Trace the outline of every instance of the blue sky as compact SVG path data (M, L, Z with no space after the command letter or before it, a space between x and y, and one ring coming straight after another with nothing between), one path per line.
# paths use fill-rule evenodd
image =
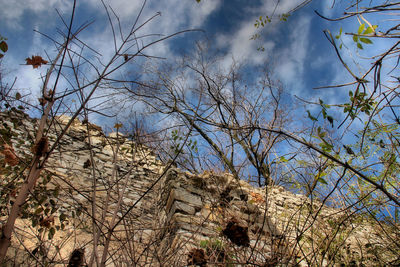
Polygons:
M313 94L310 88L335 82L340 74L340 66L321 30L329 29L335 33L340 25L327 22L317 16L312 10L316 9L324 15L334 15L334 10L330 8L330 1L315 1L292 15L286 23L271 23L260 32L261 39L254 41L249 38L258 31L254 26L255 19L261 15L270 15L275 6L275 1L241 1L205 0L198 4L193 0L149 0L145 9L143 18L160 11L162 15L146 28L149 32L166 34L181 30L194 28L203 29L206 33L190 33L158 45L152 48L156 55L170 59L189 52L194 46L194 41L207 38L215 48L226 54L226 65L230 64L232 57L239 61L244 61L250 66L258 66L267 65L274 69L275 74L291 91L303 96ZM34 71L22 65L26 57L33 55L44 55L44 51L54 57L55 51L52 42L32 30L47 34L57 39L57 30L66 31L55 9L68 21L73 1L53 0L27 0L7 1L1 0L0 16L2 21L0 28L0 33L7 38L10 49L2 65L8 69L8 78L18 77L17 86L35 91L40 85L39 75L45 73L45 67ZM80 25L84 22L94 20L94 24L81 35L94 48L106 54L110 44L106 40L109 36L108 21L101 2L97 0L78 1L75 25ZM128 25L134 20L142 1L117 0L108 2L119 16L123 25ZM296 6L300 1L284 0L277 6L276 14L287 12ZM259 46L266 47L264 52L256 51Z
M313 90L314 87L336 84L351 81L351 76L346 73L336 56L332 47L323 34L323 30L328 29L335 35L342 26L345 32L355 32L359 24L355 19L336 22L327 21L314 14L315 10L327 17L336 17L341 15L347 3L339 2L332 8L332 0L313 1L305 7L292 14L286 23L275 20L262 29L255 29L254 24L257 17L269 15L286 13L296 7L302 1L296 0L265 0L255 1L233 0L202 0L200 4L193 0L148 0L141 18L141 22L160 11L161 15L144 27L141 33L145 34L152 33L168 34L187 29L201 29L205 32L187 33L151 47L147 50L148 54L172 60L195 49L195 41L207 39L211 46L220 51L223 57L222 65L227 67L232 63L232 59L245 63L248 68L266 66L273 71L275 78L281 80L288 93L310 100L324 99L329 103L338 102L341 96L347 96L347 89L333 89ZM0 34L8 39L9 50L2 62L3 78L10 83L17 76L16 88L32 93L32 98L37 99L42 82L40 77L45 74L45 67L33 70L30 66L23 65L27 57L37 55L55 57L56 49L51 41L34 31L38 31L61 41L59 33L67 31L56 11L68 22L70 17L73 0L20 0L12 1L0 0L0 15L1 19ZM93 21L89 28L80 34L80 38L106 58L113 53L110 26L103 6L100 0L77 1L76 17L74 24L74 30L87 21ZM105 4L111 6L120 19L123 30L127 29L134 21L143 2L127 0L106 0ZM369 51L357 51L350 37L344 36L343 40L353 56ZM344 51L343 55L348 64L352 64L352 56ZM254 33L259 33L261 38L257 40L249 40ZM378 42L374 47L374 54L380 47ZM266 49L262 52L256 50L260 46ZM378 24L382 23L379 18L372 22Z

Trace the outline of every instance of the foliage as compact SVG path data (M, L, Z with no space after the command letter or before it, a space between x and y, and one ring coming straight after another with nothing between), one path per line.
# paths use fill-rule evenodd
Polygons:
M184 135L179 134L178 130L173 130L171 133L172 143L170 147L173 153L173 155L177 155L179 154L183 155L186 151L180 151L183 144L186 146L189 152L199 153L198 152L197 140L189 139L185 143L186 136Z
M157 223L130 229L140 216L146 217L156 207L142 201L151 199L158 205L158 200L151 194L172 164L197 173L218 168L231 173L238 180L247 177L250 182L265 190L265 195L253 193L243 209L250 214L245 227L231 220L222 232L229 242L216 239L202 240L199 245L203 250L194 250L188 262L195 263L195 255L201 256L197 263L204 264L206 254L209 261L228 265L235 261L239 245L247 254L245 264L252 264L256 247L253 243L255 235L258 243L270 211L265 208L261 228L249 230L259 218L252 216L250 207L260 213L259 206L269 207L271 188L278 183L308 194L293 215L282 216L283 234L272 233L264 244L273 252L278 250L274 246L283 247L287 254L263 255L264 264L276 264L299 259L310 266L340 263L351 265L354 260L362 262L362 257L353 257L345 245L350 232L369 219L382 238L360 250L376 255L376 264L389 264L384 254L396 259L400 250L395 234L399 229L399 129L400 121L396 111L398 104L398 77L388 75L383 78L382 66L397 69L390 57L399 55L398 42L382 54L370 56L371 68L357 75L341 56L343 29L334 38L329 31L325 32L345 69L354 78L353 82L341 86L351 86L343 103L327 103L321 98L314 104L318 111L303 110L308 119L306 127L291 122L292 106L282 101L285 91L281 83L273 79L270 70L253 71L250 76L236 63L227 69L217 68L223 60L199 44L196 53L171 64L148 64L140 70L140 79L121 79L113 74L126 64L143 55L146 48L175 35L160 38L146 44L135 31L145 25L135 25L124 35L117 15L105 6L112 30L116 24L121 36L113 35L114 50L108 63L96 64L99 53L94 56L86 51L90 44L72 43L81 31L72 32L74 9L71 15L71 23L62 36L63 42L56 42L58 54L45 60L37 54L25 61L34 68L48 67L38 104L29 103L20 91L2 87L1 107L9 114L8 121L0 125L1 171L0 215L7 220L2 229L0 255L4 260L13 232L18 237L26 237L15 229L16 217L28 221L37 236L38 248L46 246L59 254L60 247L53 242L58 232L72 226L76 233L89 233L92 253L88 258L89 264L103 266L114 259L114 252L121 252L125 258L117 259L135 266L155 258L161 266L175 254L164 255L158 237L173 233L174 229L161 229L151 241L142 229L159 228ZM108 114L98 102L107 102L113 93L123 95L123 99L143 104L148 112L175 123L159 130L159 157L172 160L153 177L145 158L154 156L142 149L140 139L145 133L138 131L126 147L123 140L112 140L95 131L88 120L90 114ZM70 145L63 143L73 124L79 125L82 136L74 137L84 139L87 153L83 166L85 178L89 177L92 184L83 189L78 189L54 172L47 170L48 159L58 151L62 154ZM341 20L356 16L359 22L351 36L357 52L375 48L374 38L398 39L398 26L384 29L384 25L374 25L366 18L370 12L395 11L392 3L371 8L370 3L366 10L352 5ZM23 135L22 111L28 104L42 116L30 135ZM95 155L100 154L99 147L112 151L113 159L106 163L113 171L106 177ZM254 27L263 28L275 18L285 22L289 14L259 16ZM143 172L144 179L152 179L149 187L143 190L142 180L133 185L129 174ZM222 181L215 190L221 197L229 195L231 188ZM324 203L341 208L328 215L321 212ZM54 74L67 82L71 88L61 89ZM80 68L83 62L92 67L93 78ZM62 208L68 195L77 207ZM65 123L58 122L56 115L71 114ZM127 195L137 195L137 200L128 204L124 202ZM0 49L4 54L8 48L6 40L1 38ZM205 189L204 181L197 180L195 191ZM117 165L121 157L131 160L123 166ZM289 201L283 201L283 210L289 214ZM113 125L117 132L126 124L118 122ZM82 199L90 203L89 209L80 207ZM49 257L35 263L54 264ZM221 205L218 214L215 218L225 216ZM95 95L100 89L107 93L102 96ZM29 255L35 256L36 252L26 249ZM76 167L64 167L68 173ZM79 117L84 118L81 123L75 121ZM340 134L335 127L345 129ZM120 239L121 232L128 240ZM117 248L111 246L117 242Z
M42 66L42 64L46 64L49 62L45 60L40 56L33 56L30 58L26 58L26 64L28 65L32 65L33 69L38 68Z
M272 18L270 16L266 16L264 17L260 16L256 21L254 25L256 28L265 27L267 24L272 22ZM290 15L290 13L285 13L278 15L278 20L281 21L286 22L288 18Z
M25 141L20 134L24 132L24 116L20 117L22 113L10 110L8 117L4 117L9 123L4 122L0 127L0 143L4 157L0 159L1 182L0 203L0 215L5 217L8 213L8 206L16 200L18 189L23 183L25 177L17 174L23 172L29 167L28 163L32 161L33 156L28 147L33 147L32 140L28 138ZM52 178L51 173L43 174L39 180L35 189L31 194L21 209L21 218L30 220L33 228L37 228L38 233L47 233L47 238L51 240L57 230L64 229L67 222L65 215L60 215L60 219L56 224L54 221L54 214L58 211L60 204L58 200L59 188L49 185Z
M127 80L115 80L114 73L127 63L142 55L148 47L179 34L179 32L153 39L134 48L130 44L146 37L136 37L136 31L159 16L159 12L138 26L135 22L128 32L124 33L118 17L112 10L113 18L111 20L110 9L104 5L105 10L109 18L110 26L114 31L114 23L118 22L120 35L112 35L115 46L111 58L107 58L106 64L100 63L99 53L91 49L87 49L88 45L80 41L78 45L74 42L81 31L85 30L90 24L81 25L74 33L74 19L76 2L74 0L69 24L64 23L66 32L61 32L61 43L51 38L57 49L57 55L49 55L49 62L38 55L26 58L26 63L35 69L49 63L43 82L39 103L32 103L19 91L1 83L1 110L10 116L0 127L0 147L2 156L0 159L1 189L0 211L4 222L1 229L0 242L0 263L6 262L8 249L15 240L12 236L16 236L17 240L30 240L24 231L16 228L17 218L19 223L29 220L33 238L32 242L38 242L38 249L31 251L25 247L26 252L39 262L36 254L39 250L45 257L41 264L51 264L54 259L45 255L50 251L58 256L60 247L54 243L45 241L54 239L58 230L62 230L71 223L79 225L80 230L90 232L93 238L93 255L88 259L91 266L95 260L99 266L104 266L109 257L109 247L116 228L129 213L129 208L121 219L119 215L124 190L118 189L118 206L108 206L111 192L115 186L121 186L119 182L115 183L117 173L113 172L107 183L111 185L107 190L108 200L100 203L103 214L98 214L98 209L96 165L93 161L93 148L90 134L83 137L88 139L92 164L86 164L87 169L91 166L93 183L91 194L92 206L91 215L92 221L80 222L78 217L83 213L79 199L72 197L78 207L63 207L67 203L59 197L73 196L76 190L81 197L88 198L87 192L78 190L55 171L47 173L46 168L55 151L62 153L65 140L71 126L79 116L85 118L87 133L94 130L88 122L88 113L98 112L98 103L90 108L92 99L100 90L107 88L109 92L103 96L96 95L96 101L106 101L114 88L110 88L108 79L112 78L115 86L135 83ZM27 130L23 121L27 119L27 115L20 111L28 106L41 117L35 126ZM111 227L105 227L106 212L112 213ZM1 38L0 48L3 53L8 49L5 39ZM114 167L119 155L118 144L114 151ZM101 242L104 247L102 254L98 254L97 247ZM69 185L69 190L61 191L60 183ZM60 123L63 114L69 114L68 121ZM80 70L82 62L88 65L91 69ZM69 84L68 88L62 88L61 81ZM86 71L95 75L91 78L85 75ZM117 130L123 126L118 123L114 125ZM99 234L105 235L102 242ZM139 13L137 20L143 14Z
M1 49L0 55L0 59L4 57L4 52L5 54L8 50L7 38L4 37L0 35L0 51Z
M199 246L203 249L205 250L208 260L209 263L214 264L224 264L224 266L233 266L232 262L231 264L232 259L232 255L229 255L229 250L228 252L227 246L222 240L218 239L214 238L216 239L201 240Z
M353 126L356 119L362 123L355 135L358 141L350 147L344 146L347 153L354 156L352 163L359 166L365 166L364 171L368 172L373 180L384 185L385 189L397 195L395 187L398 187L398 176L391 171L396 168L396 159L398 155L398 132L399 120L392 103L396 103L398 99L396 91L397 87L397 81L390 81L392 76L388 76L395 70L397 63L389 58L399 52L395 50L398 43L391 47L391 38L397 38L398 28L389 22L379 25L374 25L371 20L376 20L376 16L381 16L385 12L391 12L396 3L376 5L370 3L365 7L357 9L359 3L346 12L344 16L334 20L339 21L346 20L352 17L356 17L359 23L357 31L345 34L352 36L352 40L356 45L357 49L364 49L363 44L371 45L370 56L366 59L369 64L366 71L356 75L345 61L341 55L341 51L337 49L337 45L331 35L326 35L336 50L339 60L355 80L343 86L352 86L356 88L349 90L347 103L340 103L335 107L342 107L346 116L340 124L339 127L347 123L347 127ZM386 51L378 55L374 54L374 43L371 39L380 39L387 40ZM374 187L362 180L358 179L358 187L364 187L368 184L369 190L359 188L361 192L360 198L364 198L366 190L370 192ZM377 194L371 194L367 201L363 200L364 204L371 203L380 198ZM334 37L341 40L343 33L341 27L339 33ZM384 77L383 69L389 70L389 75ZM360 65L364 59L360 58ZM342 49L342 44L338 47ZM350 135L350 131L345 133ZM386 88L385 92L382 88Z

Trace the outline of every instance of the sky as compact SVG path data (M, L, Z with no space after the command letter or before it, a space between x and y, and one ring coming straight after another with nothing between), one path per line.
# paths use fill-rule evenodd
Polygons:
M269 65L273 67L278 78L286 85L300 94L305 90L330 82L337 74L335 69L336 61L327 41L323 35L322 30L329 28L333 31L337 30L338 25L330 25L315 14L312 10L316 9L325 14L332 14L329 1L317 1L293 14L286 23L272 23L263 29L261 38L255 41L249 39L257 30L254 26L255 19L262 15L270 15L275 7L275 1L207 0L198 3L194 0L149 0L145 6L143 19L161 11L161 15L145 28L149 32L166 34L187 29L201 29L205 32L189 33L155 46L156 55L170 59L189 52L194 46L194 41L207 39L213 46L226 54L226 65L230 64L233 58L253 66ZM68 23L73 1L57 0L27 0L7 1L1 0L0 16L2 21L0 28L1 35L7 38L10 49L2 65L10 71L9 77L18 76L17 85L34 90L41 85L37 75L44 74L45 68L34 71L24 66L25 58L31 55L44 55L44 52L54 55L54 47L51 41L40 35L35 30L57 39L57 30L66 31L57 12L58 11ZM78 1L75 24L77 26L86 21L94 21L87 31L82 33L87 43L103 54L109 50L109 26L101 1L97 0ZM143 2L124 0L113 0L105 3L110 5L126 27L133 22ZM299 1L284 0L277 7L276 14L287 12L298 5ZM256 51L259 46L266 48L264 52Z
M337 17L341 15L347 1L336 1L334 8L332 0L314 1L293 13L286 22L281 22L276 18L262 29L253 25L259 16L268 16L289 12L302 2L298 0L260 0L256 1L232 0L202 0L199 4L194 0L147 0L138 23L158 14L155 18L141 29L137 34L171 34L181 30L198 29L202 31L186 33L157 44L146 50L147 54L171 60L192 52L195 47L195 42L207 40L211 48L218 50L223 57L221 65L226 68L235 60L243 63L249 68L268 67L273 73L275 78L280 80L289 94L313 101L321 97L327 102L339 102L348 91L340 89L328 89L318 90L312 89L320 86L338 84L352 80L341 65L323 32L329 29L335 36L341 27L348 32L356 31L358 24L356 20L349 20L337 22L330 22L319 17L314 11L328 17ZM73 0L20 0L12 1L0 0L0 34L8 39L9 50L2 62L3 79L10 83L17 77L14 87L32 94L33 100L38 96L42 82L41 77L46 73L47 67L35 69L25 65L25 58L35 55L40 55L44 58L54 58L57 52L53 42L44 36L48 36L58 41L62 40L60 32L67 33L63 21L69 23ZM105 62L114 52L110 25L104 6L100 0L77 1L73 30L86 23L91 22L88 28L80 33L80 39L102 55ZM105 0L104 4L108 7L111 14L115 13L118 17L123 31L126 32L134 22L144 1L118 0ZM352 51L358 53L349 37L343 35L343 40ZM255 33L261 34L258 40L250 40ZM351 65L352 57L344 55ZM379 44L375 44L373 49L379 49ZM259 51L260 46L266 50Z

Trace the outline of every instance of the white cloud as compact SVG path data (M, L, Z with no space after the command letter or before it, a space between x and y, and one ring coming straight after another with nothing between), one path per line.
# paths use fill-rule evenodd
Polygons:
M203 27L203 24L210 14L217 10L222 0L205 0L198 4L194 1L170 0L153 1L147 1L140 18L136 26L137 27L159 12L161 13L135 33L137 37L153 34L161 34L157 36L147 37L139 40L140 46L146 45L151 41L184 30ZM138 15L144 1L118 0L109 0L105 2L107 6L111 7L120 20L123 32L126 35L130 30ZM173 55L170 42L167 40L146 49L146 54L153 56L171 58L176 55ZM86 40L90 43L100 44L100 46L94 45L95 48L103 48L107 50L98 49L102 51L110 50L110 46L104 44L112 42L109 30L110 26L106 23L107 34L103 34L102 29L96 35ZM107 20L104 8L101 4L99 0L89 0L88 4L100 14L102 14L102 21ZM111 16L114 22L114 25L117 29L117 24L114 16L110 9ZM197 33L187 33L192 35ZM120 30L116 29L117 33Z
M208 16L219 8L221 4L221 0L205 0L199 5L190 5L191 13L190 19L191 21L190 26L193 27L201 27L202 25L208 17ZM182 1L178 1L177 4L178 4ZM191 4L189 0L189 4Z
M275 59L276 63L275 72L280 80L292 90L297 90L302 88L304 73L304 64L306 59L310 44L309 43L311 18L307 16L303 16L298 19L296 23L292 23L292 25L296 25L296 27L292 27L290 35L288 39L289 44L285 47L275 52Z
M333 7L332 0L324 0L320 1L321 5L321 9L320 11L323 16L328 17L332 17L335 13L335 9Z
M282 0L276 5L276 1L265 1L262 6L255 7L251 10L247 10L246 19L241 22L236 32L221 35L217 37L217 44L219 48L224 49L228 48L228 53L222 66L227 67L232 63L233 59L246 62L251 65L261 65L266 63L270 58L276 58L277 71L275 71L284 82L293 83L299 85L297 79L303 71L303 65L307 51L309 31L311 21L311 17L303 17L290 25L298 25L291 29L292 33L289 39L290 43L287 48L281 48L276 45L277 42L276 37L281 38L278 33L282 28L283 24L274 20L262 29L261 40L249 40L253 35L260 32L254 26L254 14L260 14L271 15L276 6L275 15L275 16L289 12L303 2L302 0ZM258 52L257 48L264 48L264 52Z
M233 63L233 60L237 60L240 62L245 62L251 65L259 65L264 63L270 56L271 51L275 48L274 42L270 41L258 42L259 41L250 40L251 36L256 33L256 29L251 21L243 21L240 25L235 33L229 34L219 35L217 38L217 46L222 49L228 48L228 52L224 59L224 62L222 63L222 67L227 68ZM262 47L266 50L262 52L256 50L258 47Z
M264 1L263 8L262 6L261 10L265 10L270 13L274 10L275 10L275 15L277 15L289 12L304 2L304 0L283 0L279 1ZM276 7L276 11L275 9Z
M24 65L20 65L18 64L25 64L25 60L20 57L16 58L11 58L10 60L15 65L19 65L16 71L15 76L17 79L15 86L15 88L26 90L30 91L34 99L40 97L40 94L43 83L42 79L46 74L48 67L49 66L43 65L37 69L33 69L32 66ZM43 40L40 35L36 34L33 37L32 44L26 54L25 58L30 57L34 55L41 55L45 60L49 60L43 55L43 51L47 51L51 56L54 48L43 42Z
M194 1L170 0L152 1L153 6L151 8L162 13L162 26L170 31L175 31L184 29L187 27L189 28L200 27L210 14L217 10L221 3L221 0L206 0L201 2L200 4L194 3Z
M160 11L161 15L137 32L135 36L142 36L146 34L168 34L193 27L201 27L208 16L218 8L221 2L220 0L205 0L198 4L193 1L171 0L152 1L148 0L138 25ZM72 1L62 0L24 0L12 1L0 0L0 16L9 28L18 28L26 31L26 25L22 25L25 14L34 14L32 20L37 30L43 30L46 25L56 29L61 23L56 13L55 8L63 14L69 14L72 8ZM7 61L10 62L9 69L18 69L14 74L18 78L16 87L30 89L35 95L39 95L39 90L42 83L40 76L45 75L46 67L33 70L28 66L20 66L23 62L23 58L33 55L40 55L44 57L44 50L54 58L55 54L53 44L39 34L34 34L33 41L23 53L23 57L18 53L10 51L7 55ZM85 3L77 1L76 17L85 20L85 9L79 9L85 5L89 5L90 13L98 15L97 22L78 36L92 48L102 53L102 62L105 63L113 56L114 48L111 31L103 5L100 0L89 0ZM106 0L105 4L113 9L121 21L122 29L125 35L132 25L144 1L118 0ZM170 43L164 41L153 46L145 51L147 55L162 57L173 57L170 47ZM140 47L149 42L149 38L140 39ZM111 12L115 27L117 24L115 18ZM92 54L92 61L98 63ZM57 39L60 36L51 36ZM132 52L136 51L134 46ZM93 19L90 16L87 20ZM161 38L158 36L153 38Z
M273 24L263 40L254 41L249 38L256 32L253 14L263 10L271 11L274 7L274 1L264 1L264 6L251 10L246 10L245 20L238 23L235 31L227 34L219 34L216 41L219 47L227 49L228 53L221 67L228 68L231 64L233 58L251 65L263 65L272 55L276 55L277 61L275 73L279 75L283 82L298 88L301 84L304 68L303 64L307 54L310 23L310 18L306 17L299 18L297 22L292 24L297 26L291 29L292 33L288 41L289 48L277 47L275 40L266 38L272 37L272 31L276 32L281 28L280 24ZM160 10L161 15L137 32L137 36L151 33L167 34L190 28L201 28L209 16L221 6L222 0L202 0L200 4L190 0L149 0L139 22L140 24ZM54 10L56 8L67 14L71 9L71 1L53 0L32 0L14 1L11 5L10 1L0 0L2 7L0 15L6 14L5 18L19 22L25 12L34 12L38 19L50 13L56 22L60 22ZM112 36L102 4L99 0L88 0L85 5L89 5L90 12L98 15L97 23L101 24L101 29L96 23L81 34L80 38L96 50L102 52L104 64L113 55L114 51ZM121 20L121 24L125 33L134 21L142 5L142 1L120 0L106 0L106 5L110 5ZM25 88L29 88L38 93L42 82L39 75L45 73L45 68L34 70L28 66L20 66L16 77L19 77L18 86ZM162 42L146 50L148 55L173 58L171 43ZM27 55L38 54L43 55L43 51L54 51L52 44L45 43L40 35L38 34ZM276 12L278 14L287 12L298 5L302 0L281 0ZM78 0L77 14L84 15L85 10L78 9L84 5ZM261 46L265 48L264 52L255 51ZM85 73L91 78L92 73ZM40 47L40 52L34 49ZM95 62L95 58L90 58Z
M20 23L22 18L25 13L32 13L38 17L38 23L40 22L44 24L49 23L51 20L59 18L53 14L56 9L62 14L71 10L72 5L72 1L62 0L19 0L15 1L5 0L0 0L0 15L2 23L6 23L9 27L20 30L24 28Z
M160 11L162 16L157 16L154 20L144 26L137 34L137 36L148 34L160 34L165 35L174 33L178 31L194 28L201 28L203 24L210 14L217 10L221 3L221 0L205 0L198 4L194 1L170 0L149 0L143 10L143 12L136 26L140 25ZM7 27L22 30L26 30L22 20L26 14L34 14L31 18L34 23L43 30L46 27L52 27L53 31L62 23L56 13L56 9L67 16L72 9L72 1L62 0L20 0L16 1L0 0L0 16L5 23L7 23ZM83 33L87 37L90 33L98 35L92 37L89 44L98 43L99 47L93 46L94 49L105 47L100 42L96 42L97 39L104 40L104 38L97 36L103 32L103 29L91 32L98 24L106 28L108 34L109 26L104 7L100 0L89 0L85 2L77 1L76 17L82 20L90 20L94 18L98 21L94 25ZM113 10L120 20L123 32L127 33L136 19L144 1L118 0L105 0L105 4L108 8L118 35L118 24L113 12ZM161 45L157 45L157 56L165 56L169 55L171 50L167 41ZM92 15L85 19L86 12ZM107 53L110 48L101 51ZM111 40L110 35L107 40ZM149 38L144 43L148 42Z
M106 6L111 14L111 16L113 15L112 10L114 11L116 15L118 15L120 19L124 20L129 19L134 19L135 17L138 13L142 5L142 1L137 1L117 0L108 0L104 1ZM87 3L88 4L94 9L98 10L99 13L105 14L105 10L103 5L102 5L101 1L97 0L88 0Z
M160 17L156 19L157 23L151 27L159 31L171 33L180 30L187 29L193 27L201 27L203 23L211 13L218 9L221 3L221 0L205 0L198 4L193 1L171 0L160 0L156 1L147 1L140 19L138 23L142 23L149 18L158 12L162 13ZM142 7L144 1L118 0L106 0L106 5L112 8L121 20L123 23L134 22ZM88 3L94 8L99 10L99 12L104 13L104 9L99 0L89 0Z

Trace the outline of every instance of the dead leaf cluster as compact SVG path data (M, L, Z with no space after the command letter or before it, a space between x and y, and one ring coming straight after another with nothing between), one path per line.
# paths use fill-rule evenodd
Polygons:
M11 166L14 166L18 164L19 162L19 160L15 153L14 149L12 146L5 143L3 146L3 150L1 152L5 157L5 163Z
M29 57L24 60L26 60L26 64L28 65L32 65L34 69L37 68L41 67L42 64L46 64L49 62L45 60L40 56L32 56L30 59Z

